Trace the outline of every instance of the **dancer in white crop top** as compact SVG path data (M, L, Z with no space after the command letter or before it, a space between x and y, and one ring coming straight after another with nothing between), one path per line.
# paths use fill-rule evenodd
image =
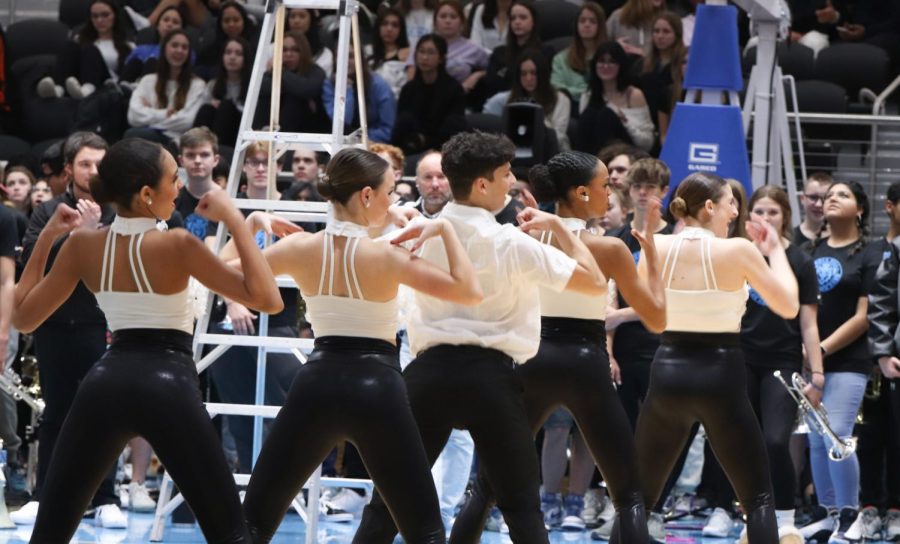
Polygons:
M694 423L699 421L706 429L712 447L747 514L749 543L768 544L779 542L767 456L759 425L746 393L746 372L738 334L747 294L746 286L749 282L776 314L792 319L799 311L798 288L779 236L770 225L758 220L746 223L753 242L740 238L726 239L729 224L738 216L733 193L725 180L713 174L696 173L681 181L669 207L675 217L684 220L685 228L676 235L656 235L666 288L667 324L651 367L650 388L639 416L636 434L638 461L647 507L655 504ZM638 269L646 273L646 259L642 259Z
M446 271L397 246L368 239L368 227L381 227L387 218L395 180L387 162L370 151L350 148L338 152L329 162L324 179L319 184L319 192L333 204L324 232L293 234L271 245L264 254L276 275L288 274L296 281L307 304L307 317L316 336L315 349L298 373L265 442L249 482L244 507L250 528L258 543L271 539L292 501L315 468L338 442L349 441L356 446L379 492L385 497L407 543L444 543L445 535L433 480L401 375L395 338L398 327L397 292L401 283L434 297L465 305L475 305L483 298L473 267L454 231L446 220L417 221L393 240L395 244L414 239L414 250L429 238L439 236L447 248L448 266ZM272 230L284 222L270 215L255 213L247 221Z
M101 162L90 190L97 203L114 203L118 214L108 231L78 229L82 213L88 214L94 205L81 200L78 212L62 204L42 231L16 291L15 326L21 330L32 331L66 299L80 280L95 294L114 334L111 346L83 379L58 439L45 482L32 538L32 542L66 542L72 537L97 487L130 438L141 435L152 445L196 515L207 542L244 543L250 539L232 477L216 433L201 400L191 345L192 314L187 287L191 276L221 294L263 311L278 312L282 304L274 278L238 211L223 192L210 192L201 199L197 212L212 221L224 222L232 233L245 266L242 273L226 265L187 230L157 231L157 221L171 217L179 187L175 159L158 144L138 139L126 139L112 146ZM69 233L49 273L44 277L49 250L56 238Z

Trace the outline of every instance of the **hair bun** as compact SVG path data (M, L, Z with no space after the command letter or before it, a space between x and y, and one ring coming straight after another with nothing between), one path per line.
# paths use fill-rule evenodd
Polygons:
M528 179L532 187L532 191L538 202L551 202L557 200L558 196L558 192L553 180L548 166L544 164L539 164L532 166L528 173Z
M112 202L110 196L106 193L102 179L98 173L89 179L89 184L91 196L96 203L100 205L106 204Z
M328 199L333 198L334 194L332 190L332 186L330 184L330 179L328 175L322 175L318 180L316 184L316 188L318 192L323 198Z
M669 205L669 210L676 219L682 219L688 215L688 210L686 202L682 197L679 196L672 199Z

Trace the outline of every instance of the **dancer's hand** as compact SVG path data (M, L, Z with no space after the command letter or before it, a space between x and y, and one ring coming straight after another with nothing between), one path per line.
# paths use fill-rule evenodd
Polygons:
M647 211L644 221L643 228L639 231L636 229L632 229L631 233L638 241L645 255L656 255L655 237L655 233L653 229L658 225L661 219L661 201L657 198L650 198L647 204Z
M213 190L206 193L201 197L195 210L200 216L214 222L226 222L238 218L243 220L242 216L233 203L226 191L220 190Z
M442 235L444 228L452 228L446 220L437 219L429 220L423 218L411 222L396 236L391 239L392 245L400 245L410 240L416 240L409 249L414 253L420 249L426 240L430 238Z
M745 223L747 232L751 239L763 255L767 257L777 248L782 246L781 238L772 226L765 221L757 219L754 217Z
M549 213L541 211L535 208L528 207L524 209L516 216L521 230L525 232L529 232L533 230L542 231L549 231L561 223L558 217Z
M403 228L407 226L411 221L421 215L415 208L403 206L393 205L388 208L388 219L387 223L392 224L398 227Z
M82 215L78 212L65 204L60 203L44 228L42 232L55 239L81 226L83 221Z
M258 211L254 211L247 219L248 228L253 232L264 231L267 235L282 238L294 233L304 231L301 227L288 220L276 215Z

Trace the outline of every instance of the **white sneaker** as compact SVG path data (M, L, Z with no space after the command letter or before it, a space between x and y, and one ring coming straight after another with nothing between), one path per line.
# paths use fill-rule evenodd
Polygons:
M867 506L861 510L859 516L862 526L862 537L867 540L873 540L877 541L882 539L883 526L882 521L877 508L873 506Z
M327 501L333 508L356 515L360 515L368 500L367 495L360 495L354 491L348 488L342 488Z
M804 544L805 541L799 530L794 525L788 525L778 528L779 544Z
M114 529L123 529L127 528L127 519L118 506L114 504L105 504L98 507L95 516L95 525L99 527Z
M604 497L603 509L597 517L601 524L611 523L614 519L616 515L615 505L609 496Z
M804 539L809 540L820 540L827 539L834 531L838 527L837 512L832 510L828 511L823 508L817 508L816 516L819 518L800 528L800 532Z
M604 502L604 497L600 489L589 489L584 496L584 508L582 512L581 518L587 528L595 528L599 526L600 522L598 517L602 511Z
M702 530L703 536L725 538L729 536L734 526L734 522L730 514L721 508L716 508L708 519L706 524Z
M129 488L124 484L120 484L118 488L118 493L122 510L123 509L130 509L130 503Z
M35 522L39 506L38 501L29 501L18 510L10 513L9 516L12 521L18 525L33 525Z
M154 512L156 509L156 502L151 498L147 489L143 483L139 484L135 482L130 482L128 490L130 509L134 512Z
M62 96L62 87L55 84L54 80L48 76L43 78L38 82L36 91L38 96L41 98L57 98Z
M883 524L883 535L885 540L890 541L896 541L900 540L900 510L894 509L889 509L885 517Z
M352 521L354 517L352 513L347 512L332 505L331 500L323 500L320 498L319 503L320 517L323 521L344 523Z
M647 516L648 532L651 541L654 542L665 544L666 540L665 520L663 514L656 512L652 512Z

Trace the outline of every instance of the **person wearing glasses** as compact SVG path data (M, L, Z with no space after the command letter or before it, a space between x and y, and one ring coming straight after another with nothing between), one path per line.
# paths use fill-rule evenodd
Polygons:
M824 196L827 189L833 182L832 176L824 172L815 172L810 175L805 184L800 200L804 210L804 219L793 231L792 242L799 247L804 245L817 238L824 222ZM826 231L823 236L828 236Z

